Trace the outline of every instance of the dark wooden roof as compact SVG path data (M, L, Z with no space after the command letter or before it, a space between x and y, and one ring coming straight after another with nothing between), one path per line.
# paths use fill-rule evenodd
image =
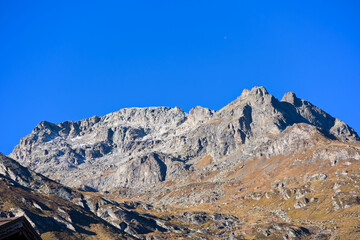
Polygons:
M41 240L41 237L39 235L23 215L22 217L6 218L0 218L0 240Z

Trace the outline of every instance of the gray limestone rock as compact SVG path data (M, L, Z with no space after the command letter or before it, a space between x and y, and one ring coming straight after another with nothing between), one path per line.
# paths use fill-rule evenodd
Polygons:
M339 139L344 140L359 140L359 137L356 132L345 123L338 119L334 118L319 108L313 105L309 102L305 100L296 97L295 93L289 92L286 93L281 101L285 103L289 103L295 107L297 113L302 117L309 123L322 129Z

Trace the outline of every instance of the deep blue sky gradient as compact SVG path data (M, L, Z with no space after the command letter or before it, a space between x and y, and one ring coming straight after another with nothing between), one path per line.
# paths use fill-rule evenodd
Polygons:
M30 133L40 121L45 120L57 123L67 120L78 120L96 115L101 116L124 107L169 106L178 106L187 111L198 105L218 110L241 94L243 89L263 85L280 100L285 92L291 91L344 121L359 132L360 106L360 1L147 1L0 1L0 152L9 154L22 137Z

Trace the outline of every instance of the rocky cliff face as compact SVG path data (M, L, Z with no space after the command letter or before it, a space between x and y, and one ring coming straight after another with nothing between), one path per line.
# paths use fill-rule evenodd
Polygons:
M42 122L27 136L22 139L10 156L25 166L65 185L54 189L66 189L70 196L56 195L90 211L119 229L133 235L139 234L172 239L181 237L210 239L214 237L221 239L260 239L270 237L274 239L327 239L339 237L345 239L359 239L358 220L360 212L360 143L358 134L345 123L331 116L307 101L297 98L294 93L286 93L280 102L262 87L255 87L250 90L245 89L237 99L217 111L197 106L186 113L179 108L160 107L123 109L101 117L94 117L75 122L69 121L58 124ZM41 182L46 178L23 167L10 167L13 163L0 166L1 174L37 191L44 191ZM136 200L129 205L120 202L124 199ZM93 193L83 193L68 187L73 187ZM52 190L49 194L56 194L65 192ZM40 180L33 181L34 176Z
M99 190L110 190L117 187L138 188L161 182L189 169L193 165L190 161L205 154L211 155L215 162L220 162L223 157L241 149L244 155L252 152L259 146L269 141L271 136L279 134L292 125L302 123L314 126L328 136L342 141L360 139L355 131L342 121L333 117L306 101L296 97L294 93L286 93L280 102L263 87L254 87L251 91L245 89L240 97L218 111L200 107L192 108L189 115L179 108L158 107L122 109L116 112L100 117L94 117L75 122L69 121L58 124L43 121L37 126L30 135L23 138L10 155L14 159L36 171L69 186L86 185ZM279 149L279 153L287 150Z

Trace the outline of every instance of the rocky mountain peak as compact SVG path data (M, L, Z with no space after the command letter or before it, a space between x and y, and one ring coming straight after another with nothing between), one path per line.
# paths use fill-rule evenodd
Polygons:
M264 87L260 86L261 87L254 87L250 90L248 89L244 89L241 94L234 102L249 102L253 101L253 102L257 101L262 100L265 98L271 98L272 96L272 95L268 93L268 92Z
M265 87L261 86L258 87L256 86L252 88L250 92L251 93L262 96L269 94L267 90L266 91Z
M285 93L281 101L282 102L287 102L293 105L298 106L301 104L301 99L297 98L296 94L292 92L289 92Z
M257 86L253 87L250 91L249 89L244 89L241 95L240 96L240 97L245 98L250 95L254 95L263 96L269 94L265 87L261 86Z

